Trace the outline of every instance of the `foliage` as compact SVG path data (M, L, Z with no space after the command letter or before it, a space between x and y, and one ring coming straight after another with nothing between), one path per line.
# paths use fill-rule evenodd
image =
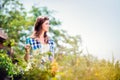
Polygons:
M59 55L63 57L59 57L58 59L58 62L60 66L59 71L61 72L60 77L61 75L61 80L64 80L62 79L67 80L119 80L120 78L120 73L119 75L120 69L120 63L119 61L113 62L115 63L108 61L107 61L103 59L104 60L99 60L94 57L90 55L81 56L67 55L68 56L64 55ZM116 66L117 64L117 68Z
M44 68L44 69L33 66L32 69L28 70L30 71L25 71L25 72L22 79L24 80L28 79L26 80L32 80L30 79L35 80L49 80L53 78L54 78L54 74L51 73L51 69L49 68L48 68ZM51 66L49 65L51 64L47 64L46 66L45 64L44 67L47 66L48 67L48 65L50 66L49 67ZM31 73L31 74L30 75L30 73Z
M8 79L8 77L12 79L14 75L18 74L19 72L20 74L19 68L15 65L12 63L12 61L8 55L2 51L0 51L0 76L1 80Z
M6 75L13 75L14 74L13 69L14 65L13 67L12 62L11 60L6 53L2 53L2 50L0 53L0 70L1 70L5 71ZM3 71L3 73L4 73L4 72ZM1 73L1 75L2 75L2 74Z
M57 60L51 61L53 62L49 61L45 62L41 62L42 60L41 59L42 55L34 55L34 56L28 63L28 67L27 65L25 72L24 70L24 74L22 80L27 80L25 79L29 80L33 79L31 80L45 80L56 79L55 75L56 75L58 69L58 65L56 61ZM46 55L50 55L48 53L50 52L46 53Z
M24 79L26 79L31 80L29 79L38 80L48 80L52 79L59 80L119 80L120 78L120 73L119 75L120 69L120 63L119 61L113 62L107 61L103 59L104 60L99 60L93 56L91 55L78 56L71 54L66 55L62 54L63 55L59 54L61 55L56 56L56 61L53 63L49 64L46 65L46 64L41 68L39 68L35 66L36 64L29 70L25 72ZM53 71L55 70L56 71L57 68L57 71L55 75L53 76L52 77L51 71L55 72ZM52 69L51 65L53 65L54 63L53 69L54 70L50 70ZM47 66L47 68L43 68L45 67Z
M14 55L8 54L9 48L13 47L15 44L14 40L13 39L9 39L3 43L4 47L3 49L0 49L0 79L2 80L7 79L11 79L9 78L14 79L16 78L14 77L20 77L21 79L22 75L22 71L23 73L25 66L26 68L26 65L22 59L23 58L19 58L21 57L20 54L18 59L18 57Z

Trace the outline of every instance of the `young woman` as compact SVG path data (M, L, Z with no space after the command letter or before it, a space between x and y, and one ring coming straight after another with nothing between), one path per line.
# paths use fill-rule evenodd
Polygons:
M26 51L24 59L27 61L28 61L34 57L35 55L37 56L41 56L40 59L41 63L43 63L47 61L53 61L54 57L54 41L48 37L47 33L49 30L50 25L49 24L49 18L45 16L39 16L36 20L34 27L34 30L31 36L26 39L26 44L25 49ZM50 54L45 54L48 53Z

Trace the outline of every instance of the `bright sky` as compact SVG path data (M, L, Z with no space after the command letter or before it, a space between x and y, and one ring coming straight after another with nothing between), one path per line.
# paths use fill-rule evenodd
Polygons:
M31 5L35 5L44 6L48 7L48 9L57 11L57 13L55 13L55 17L61 20L62 22L62 26L60 27L68 31L68 33L72 34L73 35L81 35L85 48L88 48L88 51L93 55L99 58L111 59L113 54L115 58L115 60L120 60L120 0L20 0L26 5L23 5L27 8L31 8Z

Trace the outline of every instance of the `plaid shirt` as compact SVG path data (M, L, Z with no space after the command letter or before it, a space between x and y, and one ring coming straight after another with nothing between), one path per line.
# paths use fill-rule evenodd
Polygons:
M41 47L41 43L38 41L32 38L28 37L26 40L26 44L30 44L30 45L33 51L34 50L42 48ZM50 47L50 51L52 54L53 55L49 57L54 57L54 40L50 39L49 38L48 43ZM30 52L30 54L31 54L31 53Z

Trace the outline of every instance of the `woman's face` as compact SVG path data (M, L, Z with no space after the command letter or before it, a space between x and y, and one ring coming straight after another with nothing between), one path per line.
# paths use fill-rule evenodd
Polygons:
M42 25L42 30L46 32L50 31L49 30L49 25L50 27L49 22L49 20L46 20Z

